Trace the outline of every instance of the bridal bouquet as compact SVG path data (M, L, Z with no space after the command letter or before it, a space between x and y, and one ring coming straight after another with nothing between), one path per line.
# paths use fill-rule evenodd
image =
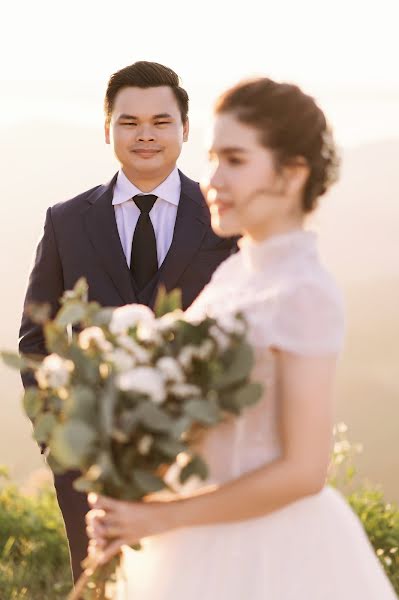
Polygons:
M50 319L48 306L31 307L31 318L43 326L48 356L44 357L24 356L3 352L2 359L12 367L33 371L38 385L25 389L24 408L34 426L34 438L47 447L47 462L55 473L77 468L82 474L75 482L76 489L87 493L92 491L118 499L137 501L150 494L167 489L174 491L165 474L171 465L184 464L179 473L181 485L194 475L205 480L208 475L207 465L194 448L199 433L218 424L230 415L239 415L244 408L257 402L261 394L261 386L248 380L253 362L252 351L245 339L246 325L241 315L216 320L208 317L197 323L187 322L178 307L179 297L177 291L167 296L164 291L159 294L154 314L148 307L134 304L116 308L105 308L87 300L87 283L81 278L72 291L66 292L61 300L61 307L54 319ZM119 564L118 556L107 565L94 569L87 558L85 572L72 597L89 599L109 597L110 583Z

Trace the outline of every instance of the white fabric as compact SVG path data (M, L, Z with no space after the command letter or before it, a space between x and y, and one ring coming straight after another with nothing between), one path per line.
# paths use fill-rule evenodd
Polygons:
M396 596L356 516L338 492L327 486L320 493L304 498L266 516L236 523L188 528L145 539L143 552L125 551L126 588L121 585L120 598L155 600L333 600L394 600ZM323 269L318 258L314 234L300 230L272 238L260 244L241 243L241 251L231 257L217 269L211 281L185 315L193 321L208 315L229 314L240 310L249 322L249 336L256 349L253 379L262 383L265 390L263 399L239 418L233 418L208 432L197 447L210 466L211 478L199 486L219 485L274 460L282 453L277 419L279 398L277 392L273 346L303 355L337 354L342 346L344 328L342 299L331 276ZM193 482L189 482L176 492L183 497L192 494ZM168 474L170 482L176 482L178 467L173 467Z
M153 194L158 197L150 213L150 218L155 232L157 248L158 266L162 264L171 246L181 190L181 182L177 167L159 186L150 192L143 192L128 179L122 170L119 171L114 189L113 202L115 214L119 235L128 266L130 267L131 248L134 231L140 214L140 210L132 199L137 194Z

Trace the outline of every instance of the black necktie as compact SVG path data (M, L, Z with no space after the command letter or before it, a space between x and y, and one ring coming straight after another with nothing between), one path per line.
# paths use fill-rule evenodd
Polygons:
M132 243L130 268L135 282L141 291L154 276L158 269L157 251L155 234L149 214L157 198L155 195L136 195L132 199L141 211L134 233Z

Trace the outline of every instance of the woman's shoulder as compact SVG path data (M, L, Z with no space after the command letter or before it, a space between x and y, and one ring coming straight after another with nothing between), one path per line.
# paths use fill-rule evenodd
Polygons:
M332 274L319 263L315 263L310 267L298 272L292 277L283 282L279 289L276 300L275 318L273 320L274 345L289 350L305 354L317 354L327 352L337 352L342 348L345 326L345 314L343 294Z

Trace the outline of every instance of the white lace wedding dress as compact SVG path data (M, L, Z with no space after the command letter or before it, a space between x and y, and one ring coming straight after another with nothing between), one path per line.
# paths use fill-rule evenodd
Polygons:
M145 539L142 552L125 549L126 586L121 584L119 598L133 600L394 600L396 596L378 561L358 519L338 492L327 485L320 493L304 498L266 516L236 523L188 528ZM314 233L301 230L273 237L262 243L242 243L240 251L220 266L207 286L187 313L187 319L196 320L206 313L213 316L242 310L249 324L249 338L255 349L256 361L253 378L265 385L264 399L241 417L210 431L202 442L200 450L211 467L211 479L202 485L220 484L277 459L281 450L277 423L278 397L274 383L274 363L270 347L277 347L297 354L318 355L339 353L343 337L343 313L340 295L332 279L319 263ZM183 496L191 493L187 484L180 492Z

